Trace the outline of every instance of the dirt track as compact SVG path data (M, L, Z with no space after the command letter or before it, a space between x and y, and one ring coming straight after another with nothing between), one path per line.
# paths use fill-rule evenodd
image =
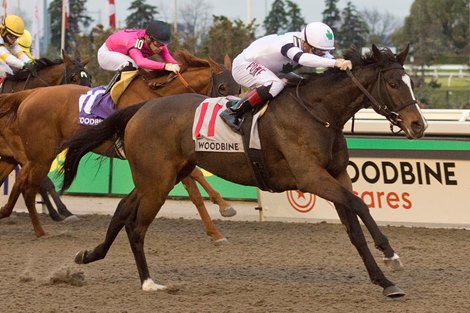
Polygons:
M119 236L105 259L91 264L79 266L73 263L73 257L78 250L93 247L103 240L110 217L101 215L81 216L81 222L71 225L52 222L46 215L41 217L47 236L36 240L27 214L21 213L0 221L0 252L1 258L0 313L29 312L283 312L470 312L470 231L437 229L394 227L382 227L405 265L405 271L392 273L385 270L386 275L408 293L401 301L383 297L381 288L370 283L364 267L341 225L268 222L264 223L216 221L219 228L231 243L222 247L215 247L203 233L200 221L179 219L156 219L147 235L146 250L150 271L156 283L168 285L168 291L149 293L141 291L136 268L124 230ZM376 249L372 250L378 261L382 256Z

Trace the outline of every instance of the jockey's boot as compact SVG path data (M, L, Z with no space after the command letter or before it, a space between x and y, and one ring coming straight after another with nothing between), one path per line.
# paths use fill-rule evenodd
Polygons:
M117 71L108 84L105 91L105 94L109 92L115 84L119 81L121 77L121 73L125 71L132 71L137 69L129 62L128 65L125 66L121 69Z
M270 86L261 86L257 88L250 91L234 105L221 112L220 116L223 121L234 131L240 133L240 128L243 121L243 117L244 113L260 104L264 104L273 97L269 92Z

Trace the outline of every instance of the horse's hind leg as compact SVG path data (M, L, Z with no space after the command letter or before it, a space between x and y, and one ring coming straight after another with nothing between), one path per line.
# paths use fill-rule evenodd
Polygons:
M216 227L207 211L201 194L194 180L189 176L188 176L181 180L183 184L187 191L191 201L193 202L196 207L201 218L202 223L203 223L206 234L212 237L214 241L218 244L223 243L227 241L221 234Z
M357 250L362 258L370 278L373 283L383 287L383 295L391 297L399 297L405 294L401 289L392 282L386 278L379 266L377 264L368 246L361 227L355 213L341 205L335 204L336 209L342 222L345 226L350 240Z
M159 211L165 200L167 195L171 189L169 186L167 193L156 192L151 190L151 193L140 197L137 210L133 211L137 213L126 221L126 230L131 248L134 255L140 278L142 290L147 291L153 291L165 289L167 287L155 283L150 277L144 249L144 244L145 236L149 226Z
M211 201L219 206L219 210L220 214L224 217L231 217L237 214L235 209L226 201L222 198L220 194L214 189L212 187L205 178L202 172L199 168L195 167L193 171L190 173L190 177L197 181L202 186L209 196Z
M138 204L136 196L135 191L133 191L120 201L111 220L106 233L105 240L99 245L90 251L82 250L77 253L75 257L75 262L78 264L85 264L93 262L105 258L106 255L115 239L120 231L124 226L127 219L132 215L130 214L135 214L136 209Z

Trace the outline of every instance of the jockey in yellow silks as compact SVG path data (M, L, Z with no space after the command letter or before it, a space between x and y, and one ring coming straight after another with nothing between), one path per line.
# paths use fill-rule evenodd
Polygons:
M17 42L19 37L23 36L25 29L23 20L19 17L15 15L7 15L3 20L0 26L0 61L4 62L8 67L12 73L16 71L24 68L27 64L31 63L31 60L25 52L20 47Z

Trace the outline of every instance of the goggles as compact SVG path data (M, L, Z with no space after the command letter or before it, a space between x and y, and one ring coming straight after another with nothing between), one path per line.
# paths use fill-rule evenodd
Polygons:
M155 38L149 35L149 37L151 41L151 43L153 43L156 47L160 47L164 46L164 43L162 43Z

